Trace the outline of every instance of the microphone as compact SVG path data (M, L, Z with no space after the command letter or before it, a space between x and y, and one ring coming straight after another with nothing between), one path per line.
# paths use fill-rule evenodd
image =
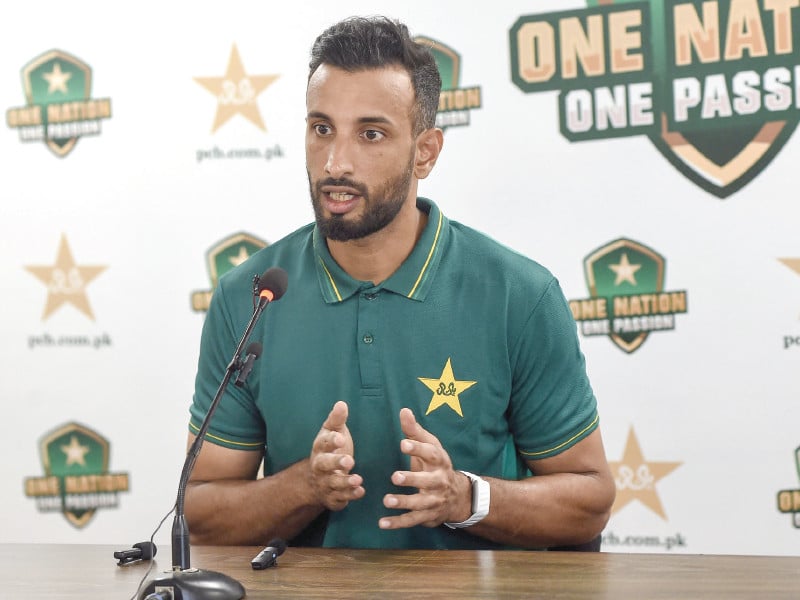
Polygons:
M115 551L113 556L120 561L116 565L122 566L143 560L150 560L156 555L157 549L154 543L148 541L137 543L130 549L119 551Z
M286 549L286 544L281 538L275 538L269 542L269 544L251 560L251 565L253 570L260 570L277 565L277 557L283 554Z
M185 495L188 481L207 433L211 419L234 373L243 369L249 360L248 374L261 351L261 344L248 346L248 355L243 362L240 357L258 320L268 304L281 298L286 291L288 284L288 274L277 266L266 270L261 277L254 277L254 312L240 340L195 438L187 453L179 482L171 536L172 554L172 573L150 581L141 592L139 600L143 600L152 592L168 590L176 598L183 600L199 600L203 598L213 598L217 600L239 600L245 596L244 586L233 578L218 572L190 568L190 537L184 511Z

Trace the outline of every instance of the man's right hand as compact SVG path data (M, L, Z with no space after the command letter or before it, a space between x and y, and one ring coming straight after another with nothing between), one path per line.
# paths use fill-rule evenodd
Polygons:
M336 511L341 510L351 501L362 498L365 493L362 476L350 472L355 464L353 440L347 427L348 407L344 401L337 401L323 424L313 443L309 461L312 486L319 503L328 509Z

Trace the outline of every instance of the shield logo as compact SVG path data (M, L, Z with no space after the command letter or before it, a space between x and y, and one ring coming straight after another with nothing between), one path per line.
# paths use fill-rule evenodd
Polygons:
M39 106L42 113L42 120L45 132L47 132L48 105L88 100L91 92L91 68L79 59L61 50L51 50L34 59L23 68L22 77L26 100L29 106ZM58 157L64 157L73 149L77 141L78 137L62 138L51 138L46 134L46 144Z
M742 188L760 174L772 161L792 135L797 125L797 118L771 121L765 119L759 123L736 124L720 127L720 123L708 128L681 125L679 131L674 125L670 126L668 114L662 112L657 116L660 132L647 135L655 147L679 172L701 188L721 199L727 198ZM667 21L677 0L648 0L652 17L652 31L641 33L650 36L656 70L654 74L664 98L670 98L668 83L675 74L664 71L670 63L668 56L674 56L674 39L667 34ZM612 4L616 5L639 1L635 0L587 0L587 5L593 7ZM698 69L698 76L703 80Z
M41 458L46 476L53 476L59 478L63 510L64 515L71 524L78 528L84 527L94 515L96 508L77 508L68 506L64 501L70 487L66 480L70 478L92 475L102 475L108 473L109 457L109 444L107 440L87 427L73 422L60 427L43 438L40 443Z
M653 294L663 291L665 275L665 259L654 250L640 243L627 239L618 239L592 252L584 261L585 277L591 298L606 298L613 319L613 308L615 304L615 298L644 294ZM619 347L627 353L632 353L642 345L650 332L640 331L632 333L618 332L613 326L609 337Z
M219 242L207 252L207 266L212 286L211 290L197 291L192 293L191 301L194 310L200 312L207 311L213 294L213 290L217 287L220 277L243 262L253 254L269 244L265 241L245 232L240 232L231 235Z

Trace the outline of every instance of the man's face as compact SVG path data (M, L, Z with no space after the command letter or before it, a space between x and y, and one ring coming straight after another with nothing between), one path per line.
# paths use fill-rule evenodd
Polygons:
M377 68L350 72L323 64L314 72L309 81L307 95L306 159L312 203L317 224L322 234L329 239L341 241L364 238L390 224L406 202L415 202L416 189L412 189L416 151L412 117L414 94L408 73L400 67Z

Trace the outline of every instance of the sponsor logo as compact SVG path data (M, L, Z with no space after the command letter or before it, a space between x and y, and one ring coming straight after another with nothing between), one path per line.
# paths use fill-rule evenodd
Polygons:
M793 526L800 529L800 489L786 489L777 492L777 506L780 513L791 514ZM795 449L795 464L798 476L800 480L800 447Z
M207 265L212 289L192 292L191 300L193 311L204 312L208 310L213 292L217 285L220 277L233 268L241 264L257 251L267 246L268 243L248 233L241 232L231 235L219 242L207 251Z
M668 475L683 463L677 462L668 462L645 460L638 439L632 426L629 433L622 459L615 462L608 461L616 483L617 494L612 510L612 515L620 511L633 501L638 501L664 520L667 520L666 513L656 489L656 483Z
M788 334L783 337L783 348L787 350L792 348L796 349L800 349L800 335L794 335ZM800 275L800 258L781 258L780 261L782 263L799 275Z
M35 58L22 68L22 77L26 106L7 109L6 120L9 128L17 129L21 142L44 142L53 153L60 157L65 157L72 151L80 138L86 136L98 136L101 132L101 120L111 118L111 102L109 98L91 99L92 69L80 59L61 50L51 50Z
M687 291L664 291L666 260L653 249L633 240L622 238L611 242L591 252L584 260L584 272L591 298L569 300L570 308L584 336L606 335L623 351L631 353L640 348L651 332L675 329L676 314L687 313Z
M108 267L103 265L84 265L76 262L66 235L62 235L54 264L50 265L30 265L23 267L46 287L47 295L41 319L44 323L63 307L69 305L90 320L95 322L95 317L86 288ZM81 333L57 333L45 332L29 335L28 340L29 349L46 348L111 348L112 340L107 332Z
M558 90L560 133L572 142L640 135L646 135L662 155L689 180L720 199L730 196L760 174L783 147L796 127L800 113L800 65L797 58L797 30L800 8L796 2L731 2L715 0L589 0L587 9L521 16L509 31L512 82L526 94Z
M477 86L460 87L461 57L456 51L443 43L427 37L418 36L414 41L429 47L434 56L442 81L442 87L436 119L436 126L444 130L449 127L460 126L466 126L470 124L470 111L481 107L481 88Z
M257 101L258 96L279 78L277 74L265 75L247 74L235 43L232 48L225 73L221 76L195 77L195 81L213 95L217 101L215 117L211 129L212 134L238 114L263 132L268 132ZM283 148L279 145L227 148L214 145L196 150L196 162L203 163L237 160L266 161L284 157Z
M40 441L40 455L44 471L44 477L29 477L24 480L25 496L34 499L38 510L45 513L61 512L69 523L79 529L85 527L99 508L118 508L118 494L129 490L129 474L109 472L110 444L103 436L83 425L73 422L61 426L44 436Z

